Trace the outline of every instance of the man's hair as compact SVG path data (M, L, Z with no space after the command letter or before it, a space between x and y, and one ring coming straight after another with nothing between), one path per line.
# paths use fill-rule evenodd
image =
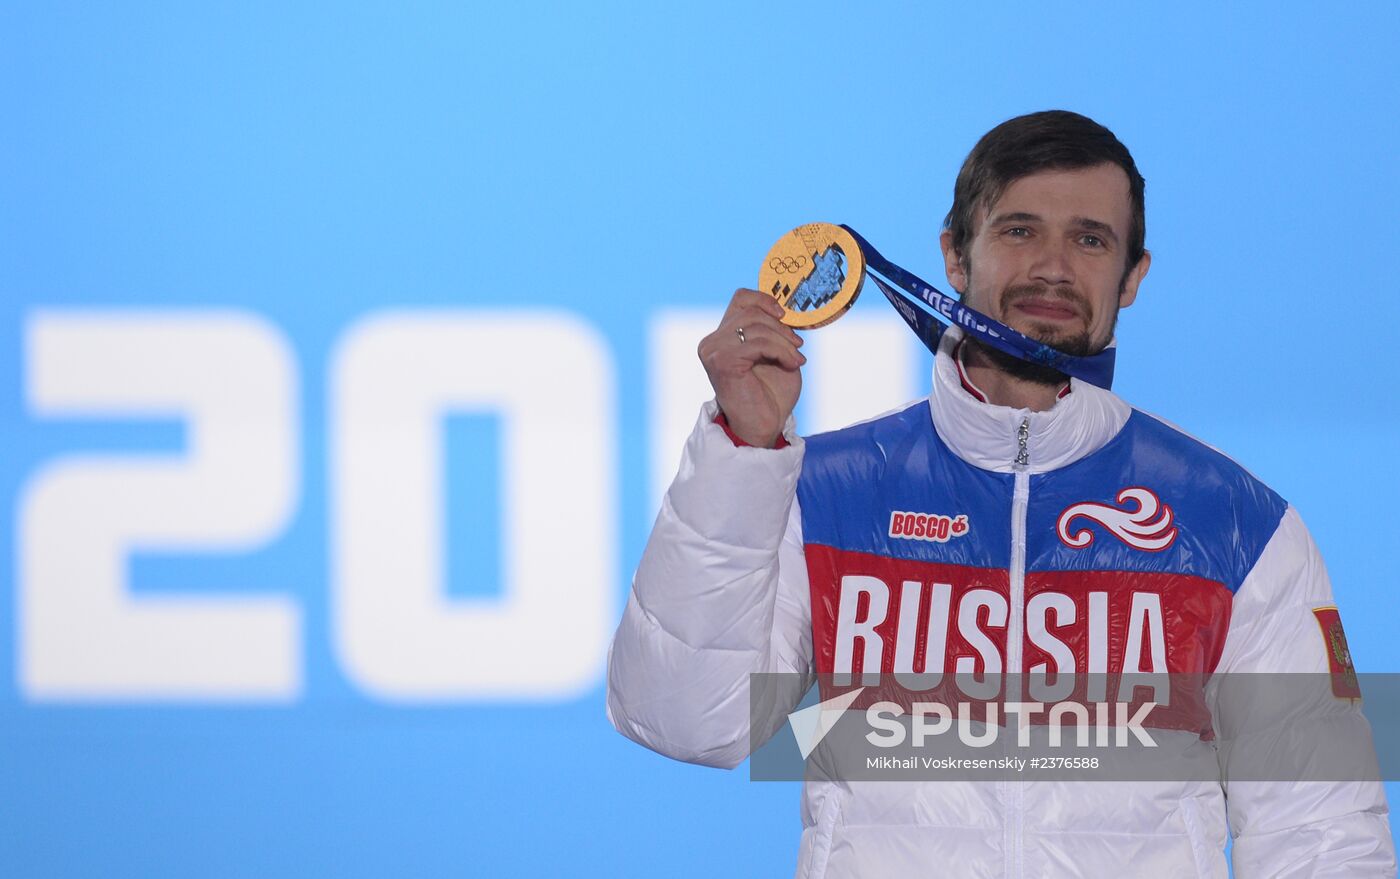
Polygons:
M989 209L1013 181L1044 170L1078 170L1111 162L1124 170L1129 182L1132 219L1128 235L1126 272L1136 265L1145 252L1144 180L1127 148L1107 128L1082 115L1065 110L1050 110L1019 116L1001 123L983 136L968 155L958 175L955 185L953 204L943 224L952 234L952 245L961 260L967 261L967 246L973 235L976 209Z

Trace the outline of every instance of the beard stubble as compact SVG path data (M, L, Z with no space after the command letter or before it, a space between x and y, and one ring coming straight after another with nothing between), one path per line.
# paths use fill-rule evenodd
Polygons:
M970 335L965 337L966 342L982 355L996 368L1017 379L1043 386L1056 387L1065 383L1070 377L1058 370L1013 356ZM1071 287L1065 286L1051 288L1046 285L1015 285L1002 292L1000 312L1003 319L1012 305L1019 300L1029 298L1047 298L1072 303L1080 314L1093 318L1089 306L1082 296ZM1050 324L1033 322L1024 335L1049 345L1062 352L1077 356L1087 356L1096 352L1087 328L1079 332L1064 333ZM1116 329L1117 309L1115 309L1110 334ZM1051 298L1047 295L1053 289L1056 295Z

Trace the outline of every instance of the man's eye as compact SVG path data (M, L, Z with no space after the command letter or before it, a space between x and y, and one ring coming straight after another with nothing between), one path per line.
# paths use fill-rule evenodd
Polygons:
M1006 230L1006 234L1015 237L1025 237L1030 234L1030 230L1026 227L1011 227Z
M1080 237L1080 241L1085 245L1092 248L1100 248L1104 246L1103 240L1098 236L1090 234L1085 234Z

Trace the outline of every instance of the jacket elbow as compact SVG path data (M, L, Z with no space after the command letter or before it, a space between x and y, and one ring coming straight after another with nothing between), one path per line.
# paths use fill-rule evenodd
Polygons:
M615 730L630 740L668 758L691 764L728 770L736 768L748 757L748 742L744 738L722 742L678 741L678 737L664 736L627 713L620 705L613 689L609 686L605 708L607 718Z

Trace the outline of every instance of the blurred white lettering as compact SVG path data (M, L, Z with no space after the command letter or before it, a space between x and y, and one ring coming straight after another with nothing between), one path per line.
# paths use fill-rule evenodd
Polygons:
M185 423L189 448L181 455L72 454L45 463L22 488L18 505L18 678L24 694L32 700L291 700L302 689L300 610L287 596L132 595L127 589L126 558L135 551L249 552L281 533L296 502L298 413L296 364L278 329L246 313L227 311L54 311L33 312L25 325L26 394L31 413L40 418L176 418Z
M331 573L335 643L344 669L360 686L385 699L408 701L502 698L547 700L574 696L595 684L601 672L616 613L616 378L610 350L593 327L564 312L457 311L381 312L352 328L337 346L330 372ZM501 598L451 599L444 591L442 418L456 412L499 416L503 432L502 565L505 592Z

